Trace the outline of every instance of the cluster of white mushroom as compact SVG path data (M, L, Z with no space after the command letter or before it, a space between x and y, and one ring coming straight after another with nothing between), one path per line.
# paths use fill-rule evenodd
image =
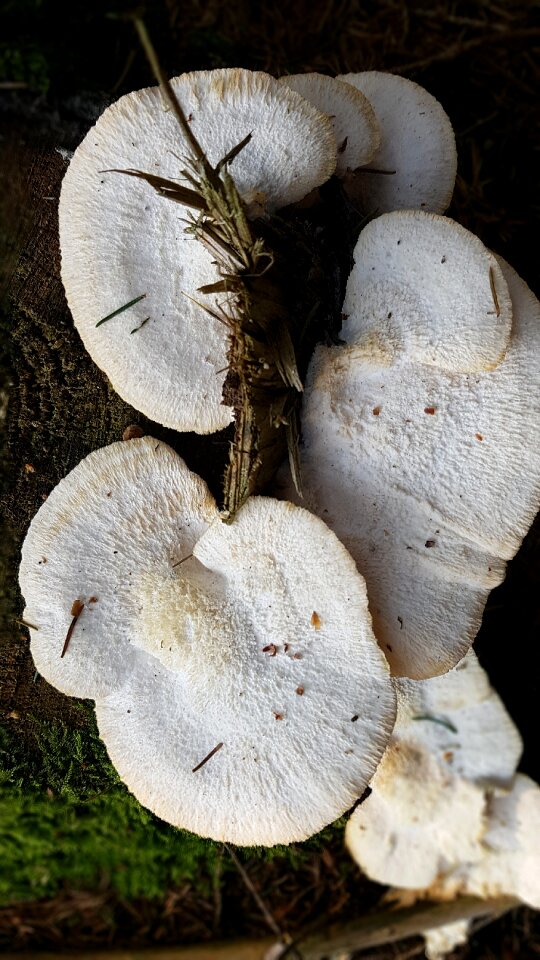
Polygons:
M372 781L372 793L350 818L346 830L346 843L353 858L370 878L393 888L386 897L403 906L422 899L449 900L463 893L490 900L506 895L540 910L540 788L524 774L515 774L522 748L520 736L472 651L452 670L443 676L424 681L396 680L398 714L391 741ZM467 938L468 921L463 921L425 933L428 955L435 960Z
M100 733L121 776L140 801L166 820L206 836L242 844L272 844L304 839L351 808L373 776L392 734L397 698L422 698L413 682L445 673L466 654L478 629L486 598L521 542L540 499L540 454L532 441L539 417L539 306L522 281L465 229L440 215L449 203L457 170L453 130L440 104L416 83L376 71L333 79L313 74L280 79L236 69L187 74L171 82L182 109L212 164L252 134L230 170L248 210L257 218L303 200L335 174L372 221L360 233L346 295L341 345L317 347L304 392L301 452L307 509L282 500L295 498L285 471L273 491L280 499L253 497L226 526L207 488L166 444L147 438L118 443L90 455L54 489L30 526L20 574L36 667L51 683L70 695L95 698ZM62 278L77 328L89 353L122 397L153 420L178 430L209 434L230 424L233 411L222 403L228 331L209 319L195 292L219 278L210 254L182 225L182 207L154 194L144 182L103 171L142 169L173 179L186 143L155 87L130 94L108 108L75 153L63 183L60 207ZM377 774L372 797L356 813L348 837L379 801L384 821L383 779L411 795L410 764L432 783L423 798L436 819L468 818L468 832L435 856L429 835L420 841L427 873L415 886L431 883L441 860L453 867L476 851L485 820L486 792L463 773L445 813L447 775L428 752L435 728L410 718L416 744L400 753L394 740ZM460 742L462 774L478 738L469 724ZM500 780L515 766L517 741L512 733ZM380 842L381 826L367 830Z

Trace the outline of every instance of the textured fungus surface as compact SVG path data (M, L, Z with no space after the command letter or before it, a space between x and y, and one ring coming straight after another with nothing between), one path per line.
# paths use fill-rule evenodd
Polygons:
M108 376L115 390L137 409L166 427L205 434L227 427L233 411L221 402L226 369L227 328L205 312L198 301L214 304L197 290L219 279L211 254L191 235L184 233L190 213L185 207L157 194L147 183L110 170L137 170L182 182L187 145L172 111L164 109L160 88L154 87L126 95L105 111L77 149L62 184L59 215L63 281L75 323L91 357ZM234 69L185 74L171 82L177 98L211 164L216 164L251 133L251 139L230 166L237 187L246 203L270 210L298 201L330 177L336 165L336 143L329 120L293 91L266 74ZM101 324L101 320L136 300L133 306Z
M25 618L32 626L32 652L39 671L64 693L95 698L99 729L119 774L142 803L165 820L205 836L243 844L270 845L304 839L344 813L363 792L383 752L394 721L394 695L387 664L373 637L364 581L335 535L318 518L295 506L266 498L250 498L231 525L223 524L206 486L167 445L148 438L119 442L89 455L53 490L34 519L24 544L19 582L26 601ZM326 578L328 563L334 569L336 581Z
M526 285L507 264L496 265L492 256L463 230L432 214L398 212L373 221L361 234L346 300L345 345L318 348L311 364L303 410L303 470L306 505L319 514L345 543L366 579L375 632L396 674L420 679L446 672L465 654L477 634L488 594L504 577L506 561L513 556L535 515L540 498L540 455L536 441L540 409L540 306ZM460 292L458 277L444 271L452 262L452 236L470 265ZM448 327L443 334L429 308L433 299L460 331L461 354ZM372 264L375 235L379 235L382 266ZM434 290L423 280L420 265L435 274ZM404 258L412 265L410 277L398 281ZM373 315L386 318L380 333L374 329ZM502 359L511 315L510 299L513 313L510 341ZM471 309L476 311L477 338L469 318ZM385 248L386 223L390 242Z
M375 71L342 75L339 79L350 84L365 95L373 108L381 133L381 144L370 163L373 173L361 172L351 180L349 187L351 194L370 215L396 210L417 208L438 213L444 212L450 204L456 176L457 160L455 138L450 119L433 95L413 81L390 73Z

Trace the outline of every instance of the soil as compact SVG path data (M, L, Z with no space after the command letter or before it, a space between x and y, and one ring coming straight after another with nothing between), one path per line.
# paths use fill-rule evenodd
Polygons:
M73 149L102 109L120 94L153 82L129 23L106 17L113 5L102 0L90 6L72 2L68 12L46 0L42 3L6 4L8 47L28 59L19 90L0 89L0 112L3 118L0 205L6 351L2 364L11 397L6 429L4 508L8 527L0 545L2 565L8 570L2 590L3 619L0 649L0 714L24 741L36 722L60 718L73 727L84 723L80 710L41 680L36 685L26 634L14 621L21 614L14 576L18 548L31 518L52 487L89 451L118 439L130 423L148 430L148 422L119 399L89 360L72 325L59 278L56 209L65 161L55 148ZM538 76L540 72L540 5L536 2L491 3L442 0L433 4L387 0L360 3L349 0L300 0L291 5L207 2L162 0L151 5L147 20L166 70L172 75L186 70L236 65L278 73L316 70L330 74L381 68L413 78L439 98L455 125L459 155L459 174L450 214L511 262L538 295L537 240L540 217ZM229 877L206 898L187 885L170 890L162 900L122 900L110 890L66 890L51 899L0 908L0 946L16 949L81 949L91 945L140 946L267 934L265 923L241 877ZM490 597L475 649L525 739L521 769L540 782L540 752L537 745L537 706L540 694L540 526L538 522L509 568L507 579ZM247 863L251 878L284 928L295 932L323 918L350 919L375 905L382 891L344 867L346 857L336 842L300 867L256 861ZM528 959L540 954L540 922L530 911L519 910L477 934L455 957ZM217 494L227 448L226 435L203 438L175 435L152 424L152 433L172 444ZM422 956L419 942L368 954L374 957Z

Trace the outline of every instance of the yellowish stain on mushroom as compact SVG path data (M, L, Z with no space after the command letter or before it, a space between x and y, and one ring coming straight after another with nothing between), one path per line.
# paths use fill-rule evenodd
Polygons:
M316 611L313 611L311 616L310 623L316 630L320 629L322 623L321 619L319 615Z

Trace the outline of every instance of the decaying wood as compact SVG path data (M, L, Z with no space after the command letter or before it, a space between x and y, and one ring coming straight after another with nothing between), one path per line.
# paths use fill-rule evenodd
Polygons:
M445 903L419 903L407 908L379 911L357 920L342 924L335 924L298 942L304 960L322 960L335 954L366 950L379 946L397 942L420 934L423 930L440 927L456 921L490 917L494 920L520 904L515 898L503 897L488 901L473 897L464 897ZM285 949L280 956L284 959L288 956Z

